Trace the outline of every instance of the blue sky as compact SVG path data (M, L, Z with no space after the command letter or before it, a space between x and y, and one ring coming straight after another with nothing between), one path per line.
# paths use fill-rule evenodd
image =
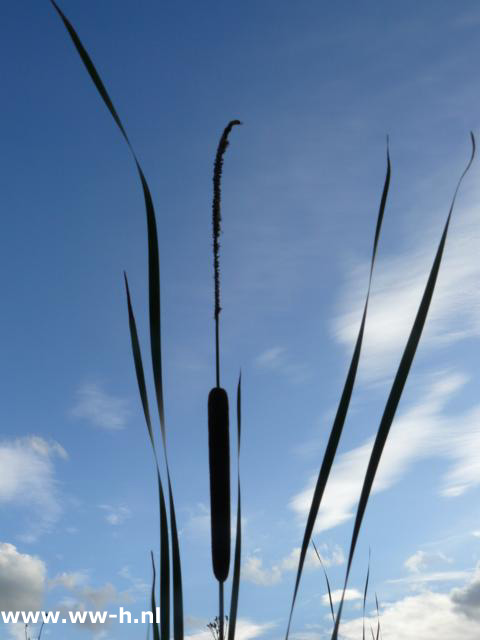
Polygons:
M178 3L63 0L61 7L75 26L107 86L144 168L155 201L160 247L167 438L180 533L187 632L191 640L207 640L206 624L217 614L217 588L211 571L206 397L214 382L211 228L212 166L218 139L228 120L240 118L225 159L223 195L221 354L223 383L233 401L239 368L243 374L243 437L241 459L244 540L238 640L284 636L298 555L312 492L360 322L377 211L386 168L386 133L390 135L392 181L375 272L363 353L345 431L314 535L335 591L342 586L355 508L374 436L439 240L455 185L470 155L469 130L478 133L480 85L478 75L480 12L476 2L337 3L272 1L233 3L183 1ZM91 83L57 15L46 1L3 4L0 25L2 98L0 191L3 211L0 256L2 331L0 475L0 601L3 607L146 609L150 579L150 549L158 550L158 519L154 469L138 396L131 353L122 271L128 272L145 361L148 355L146 229L141 189L129 151ZM359 540L341 632L344 640L361 637L361 598L370 547L372 554L368 614L376 625L374 592L378 593L384 638L477 639L480 625L480 517L477 510L480 475L480 406L476 395L480 329L479 267L480 229L478 166L475 162L459 194L429 319L386 448ZM323 574L315 558L308 556L290 637L300 640L329 639L330 621ZM100 629L50 627L44 638L135 638L145 630L115 625ZM23 637L23 629L2 627L1 640Z

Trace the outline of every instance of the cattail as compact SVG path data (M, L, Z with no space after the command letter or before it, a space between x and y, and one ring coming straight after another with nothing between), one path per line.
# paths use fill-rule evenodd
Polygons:
M231 531L230 510L230 466L229 443L229 414L227 393L220 385L219 315L221 310L220 298L219 238L221 230L221 179L223 164L223 157L228 145L228 137L233 127L242 123L233 119L224 130L219 143L214 164L212 218L214 271L214 302L216 385L209 393L208 407L209 457L212 550L212 560L214 574L219 583L219 640L224 640L224 597L223 586L228 576L230 561Z

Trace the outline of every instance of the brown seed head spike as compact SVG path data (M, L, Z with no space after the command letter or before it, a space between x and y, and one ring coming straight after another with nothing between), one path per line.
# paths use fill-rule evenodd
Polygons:
M209 392L208 404L209 457L212 547L212 558L214 575L219 582L223 583L228 578L230 559L231 534L230 513L230 467L229 444L229 421L228 398L226 391L219 387L215 387Z
M214 262L215 300L215 319L217 319L221 309L220 304L220 288L219 265L219 238L221 230L221 210L220 206L221 200L221 180L223 165L223 157L228 146L228 137L233 127L242 124L239 120L231 120L224 130L218 146L214 166L214 173L213 178L214 192L212 208L213 218L213 240Z

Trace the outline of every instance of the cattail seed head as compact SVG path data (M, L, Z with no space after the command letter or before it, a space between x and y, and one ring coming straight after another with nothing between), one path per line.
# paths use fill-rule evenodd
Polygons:
M219 582L224 582L227 578L229 573L231 537L230 508L230 466L229 443L229 420L228 397L224 388L216 387L210 391L208 399L209 464L210 470L211 531L212 535L212 558L214 575Z

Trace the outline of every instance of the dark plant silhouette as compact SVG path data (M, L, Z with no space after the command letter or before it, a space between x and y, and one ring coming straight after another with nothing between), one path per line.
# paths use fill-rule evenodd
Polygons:
M160 524L160 597L161 623L153 627L154 640L170 640L170 529L172 549L174 640L183 640L183 601L180 553L172 487L167 455L162 376L160 309L160 285L158 239L154 207L146 178L116 110L94 65L73 27L55 2L51 0L95 86L131 151L142 188L147 216L150 343L154 383L168 487L169 521L149 408L143 367L134 315L126 275L125 280L131 341L138 387L154 457L159 496ZM220 302L219 237L221 231L220 186L224 155L231 129L241 122L234 120L225 129L218 147L214 170L213 231L215 310L216 385L210 392L208 406L209 449L212 532L212 558L215 577L219 582L219 640L224 640L223 623L223 586L229 572L230 556L230 488L228 395L220 385L219 324ZM362 488L352 535L341 601L336 616L331 605L334 626L331 640L337 640L346 589L359 534L377 470L410 370L421 337L436 284L456 197L463 179L472 164L475 153L475 139L471 133L472 150L470 159L457 184L442 235L423 295L381 419ZM367 292L358 335L326 449L320 467L303 537L286 632L288 638L306 555L346 419L354 386L363 343L374 264L389 189L391 168L387 138L387 170L377 219ZM240 478L238 474L237 529L231 603L227 640L234 640L239 590L241 550L241 519ZM237 388L237 412L238 456L240 451L241 413L241 376ZM153 563L152 607L155 603L155 567ZM377 637L381 634L378 620Z
M222 625L219 617L217 615L213 621L209 623L208 622L207 627L212 635L213 640L220 640L221 636L221 629ZM223 629L226 631L228 628L228 616L224 616Z
M224 618L224 584L229 574L231 540L230 489L229 417L228 394L220 385L220 358L219 335L220 293L219 240L221 228L221 180L223 164L223 157L228 145L228 137L234 125L242 124L237 120L232 120L223 131L217 150L214 167L213 182L214 187L212 215L214 269L214 298L216 373L216 386L211 389L208 398L208 425L211 525L213 572L219 584L219 640L224 640L223 622Z

